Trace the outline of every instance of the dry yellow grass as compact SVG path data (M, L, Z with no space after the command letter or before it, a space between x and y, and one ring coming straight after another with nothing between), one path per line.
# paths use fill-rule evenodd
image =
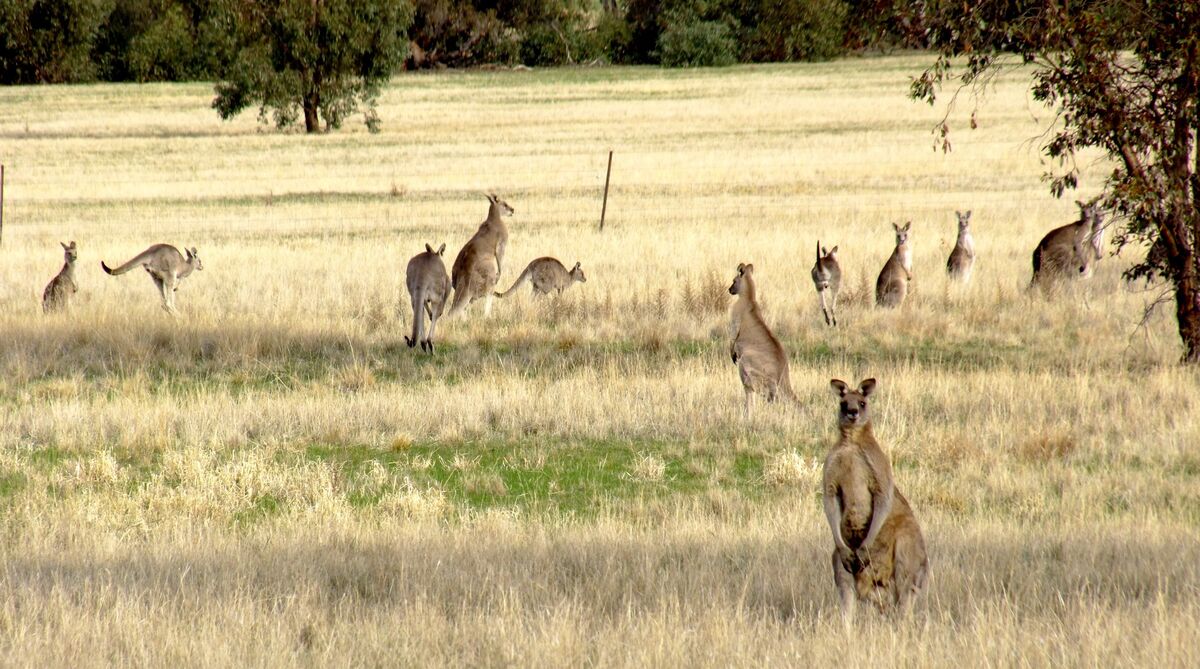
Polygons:
M803 666L843 659L851 666L1195 666L1200 663L1200 378L1175 364L1180 350L1169 313L1134 330L1149 294L1121 284L1126 258L1105 259L1090 282L1052 302L1026 293L1032 248L1045 231L1074 217L1074 205L1047 196L1033 142L1047 118L1015 76L999 82L980 115L981 129L956 135L952 154L930 152L935 110L906 101L906 80L925 60L908 57L690 72L632 69L420 75L398 78L383 99L384 132L308 137L261 131L250 117L219 123L207 84L0 89L0 145L8 176L0 293L0 653L16 666L163 665ZM848 638L838 619L816 477L835 419L829 377L880 379L875 425L930 544L931 588L911 621L865 618ZM447 243L451 258L485 214L489 188L516 207L502 285L541 254L584 263L590 281L551 301L519 296L440 324L437 356L407 350L403 266L426 242ZM728 286L738 262L754 262L766 316L788 351L799 407L759 407L750 426L741 419L741 389L726 353ZM145 275L103 276L98 261L122 261L156 240L198 247L206 268L182 283L177 321L165 316ZM914 294L898 312L871 309L874 279L892 247L891 221L913 220ZM808 275L816 239L839 247L844 276L840 329L825 329ZM69 316L43 318L38 300L71 238L80 244L77 305ZM954 209L970 209L979 259L968 288L949 286L943 268L955 236ZM607 148L616 150L606 231L595 231ZM1106 167L1097 159L1084 170L1084 194L1095 193Z

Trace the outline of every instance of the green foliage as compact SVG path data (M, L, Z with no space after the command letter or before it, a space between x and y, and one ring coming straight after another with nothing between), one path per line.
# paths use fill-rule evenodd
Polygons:
M239 52L224 69L212 106L226 119L257 103L261 121L270 117L278 128L286 128L303 117L307 133L319 132L323 120L325 130L340 127L349 115L362 109L366 125L373 131L379 128L374 106L379 90L401 64L407 52L406 32L412 21L412 5L392 0L349 0L315 3L310 0L282 0L275 4L263 4L249 0L241 0L237 3Z
M658 43L658 54L661 64L666 66L683 67L728 66L737 62L737 44L733 32L725 22L692 19L674 22L661 34Z
M630 0L625 16L630 36L623 47L623 60L670 65L727 64L729 57L748 62L808 60L825 60L839 55L843 50L848 4L842 0Z
M742 60L755 62L828 60L842 53L848 5L841 0L745 0L737 5L737 14L742 26L740 42Z
M112 0L3 0L0 4L0 84L57 83L94 80L98 69L90 55L101 25L111 9Z

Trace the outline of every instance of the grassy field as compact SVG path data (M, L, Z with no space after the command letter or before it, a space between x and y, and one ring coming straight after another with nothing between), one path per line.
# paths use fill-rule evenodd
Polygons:
M1031 250L1045 231L1074 219L1075 205L1048 197L1035 144L1050 116L1029 98L1020 75L999 80L969 132L966 106L954 111L953 152L933 152L931 129L944 111L907 101L907 80L926 60L901 58L695 71L616 69L451 73L397 77L381 101L382 134L356 126L317 138L217 120L210 84L0 88L0 161L7 165L0 300L0 664L20 666L172 665L191 666L807 666L845 660L850 666L1200 666L1200 377L1175 365L1181 351L1170 312L1137 324L1155 292L1122 283L1120 273L1142 250L1104 259L1091 280L1050 301L1028 293ZM929 591L909 621L863 615L849 633L840 624L829 565L831 542L820 508L819 467L835 430L829 379L879 378L875 427L924 529L932 566ZM542 254L582 263L590 281L551 301L519 296L441 323L435 356L409 350L404 264L429 241L455 254L485 215L487 189L514 205L502 287ZM766 316L789 352L798 406L759 406L750 424L741 415L742 390L727 356L729 285L738 262L754 262ZM113 278L100 271L158 241L198 247L205 269L184 280L174 320L140 271ZM913 220L914 295L893 313L871 308L874 279L892 247L891 221ZM808 275L816 240L839 247L845 278L839 329L825 328ZM39 300L70 239L79 243L78 295L71 314L43 317ZM971 209L979 262L968 288L949 286L943 268L955 237L954 209ZM1098 192L1107 164L1093 155L1084 166L1080 198ZM608 149L615 152L606 230L596 230Z

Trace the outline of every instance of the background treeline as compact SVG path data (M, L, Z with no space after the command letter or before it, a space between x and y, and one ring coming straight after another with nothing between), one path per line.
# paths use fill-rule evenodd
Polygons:
M827 59L877 41L903 46L920 46L920 31L892 23L894 0L3 0L0 4L0 83L195 80L222 78L237 63L248 25L275 5L297 3L344 5L348 13L368 16L375 12L398 12L408 18L404 67L468 67L489 64L537 66L592 63L657 64L676 66Z

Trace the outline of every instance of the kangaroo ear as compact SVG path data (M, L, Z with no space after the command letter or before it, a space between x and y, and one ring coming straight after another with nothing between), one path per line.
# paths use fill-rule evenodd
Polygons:
M71 247L64 243L60 242L60 244L63 248L65 250L69 250Z
M831 256L835 256L837 253L839 248L836 244L832 249L829 250L827 255Z
M1085 208L1086 205L1081 201L1079 200L1075 200L1075 204L1081 209Z
M77 248L76 241L72 240L69 245L70 248L73 249Z
M961 211L955 210L955 214L957 218L963 218L963 215Z
M753 272L754 268L754 267L752 263L750 264L745 264L743 268L743 273L745 274L749 274Z
M967 210L964 216L964 218L968 219L970 218L972 214L972 210Z
M910 230L912 223L911 221L908 221L903 228L903 232L904 230L906 232Z
M446 244L442 243L439 248L437 252L439 256L443 254L446 248Z
M745 269L745 265L741 263L739 263L737 267L737 271L739 275L745 274L744 273Z
M574 269L579 270L577 269L581 269L581 262L577 261L574 266Z
M895 231L900 231L900 227L898 223L893 222L892 224Z
M425 247L427 253L433 253L433 249L431 245L427 243L426 242Z
M843 398L849 390L848 385L843 381L839 379L831 379L830 385L835 395Z
M864 397L869 397L874 391L877 384L875 378L869 378L860 382L859 391Z
M198 251L195 246L190 248L190 253L193 255L198 255Z

